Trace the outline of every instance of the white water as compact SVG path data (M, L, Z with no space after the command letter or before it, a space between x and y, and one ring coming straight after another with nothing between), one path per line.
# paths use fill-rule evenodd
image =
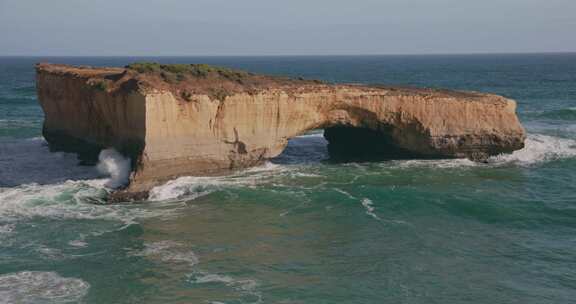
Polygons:
M75 155L64 153L50 153L43 139L36 138L24 140L3 142L0 146L0 218L2 222L35 216L57 218L104 219L119 219L126 223L133 222L136 218L173 215L168 209L160 209L117 206L101 206L90 204L105 197L107 193L105 187L115 187L126 182L129 174L130 161L114 150L104 150L100 156L99 168L111 177L107 179L93 167L79 166ZM231 175L218 177L182 177L152 189L150 196L151 200L162 201L186 198L194 199L224 188L237 187L253 187L271 180L287 172L299 175L299 166L268 164ZM487 166L499 166L506 165L529 166L553 160L576 157L576 140L537 134L528 134L525 148L511 154L492 157ZM379 164L383 169L393 167L406 167L431 166L439 168L486 166L463 159L455 160L418 160L387 162ZM316 133L305 137L320 137Z
M549 161L576 157L576 140L539 134L528 134L527 138L525 142L525 147L510 154L504 154L492 157L488 159L488 166L502 166L506 165L527 166L537 165ZM412 167L427 166L439 168L451 168L466 167L487 166L485 164L474 162L467 159L446 159L442 160L418 160L396 161L393 163L400 167Z
M269 178L273 178L276 174L289 170L287 167L274 164L268 162L261 166L241 171L233 175L212 177L195 177L189 176L183 177L170 181L163 185L154 188L150 191L149 200L159 201L184 198L193 199L209 194L225 187L253 187L265 180Z
M30 184L56 184L72 180L91 180L109 177L103 184L107 187L115 188L128 182L130 171L130 160L113 149L102 150L99 156L99 163L96 167L80 166L76 155L71 153L55 152L50 152L47 144L43 138L32 138L21 140L13 140L0 142L0 187L25 185Z
M231 277L233 276L208 273L200 272L195 274L190 278L190 282L194 284L223 284L234 289L235 290L246 296L252 296L255 300L251 303L262 303L262 295L258 288L259 284L256 280L250 279L238 279Z
M101 151L99 155L99 162L96 168L102 173L111 176L105 184L106 187L114 189L124 186L128 184L131 171L130 159L125 157L118 152L114 148L110 148Z
M186 264L191 267L199 263L199 260L195 253L178 242L167 240L144 244L145 248L140 252L133 254L139 256L144 256L156 259L158 259L163 262L170 263L182 263Z
M181 203L171 203L169 207L165 204L158 204L153 206L139 205L124 206L120 205L102 205L96 204L107 195L103 184L106 180L93 180L91 181L68 181L64 183L53 185L44 185L32 184L11 188L0 188L0 222L12 222L39 217L54 219L106 220L121 223L125 226L135 223L138 219L153 218L169 218L178 215L178 211L182 208L190 208L194 206L186 206Z
M531 165L547 161L559 159L576 157L576 141L574 140L538 134L529 134L525 142L525 148L522 149L509 154L497 156L490 159L490 163L512 163L520 165Z
M227 187L253 187L262 182L279 174L290 170L290 166L267 163L263 166L250 169L234 175L219 177L181 177L151 190L150 200L166 200L184 198L194 199L211 193L217 190ZM527 166L536 165L548 161L559 159L576 157L576 141L569 139L537 134L529 134L525 143L525 148L509 154L492 157L488 160L488 166L499 166L508 165ZM448 159L444 160L415 160L384 162L380 163L384 168L393 167L411 167L430 166L443 169L448 168L487 166L486 164L477 163L466 159ZM302 135L307 138L314 137L321 138L321 134ZM295 171L296 175L301 174Z
M323 179L312 170L306 170L307 165L280 165L270 163L231 175L218 177L181 177L153 189L151 193L151 200L162 201L141 205L115 205L107 206L91 204L107 196L106 187L114 187L126 181L128 177L130 161L113 150L105 150L100 156L99 172L95 167L79 166L75 155L63 153L50 153L43 139L30 139L0 144L0 241L8 240L32 218L40 218L58 220L64 219L110 221L111 225L100 225L87 231L71 233L68 244L76 250L87 246L92 241L91 236L118 230L145 219L160 220L177 216L183 209L195 207L178 200L197 198L222 189L249 187L258 187L264 183L283 183L282 178L293 176L299 179L309 177ZM89 284L77 278L65 278L54 272L41 272L26 271L0 275L0 303L73 303L81 301L89 289ZM475 163L467 160L422 160L386 162L376 165L384 170L391 167L432 166L438 169L483 166L535 166L549 161L576 157L576 140L536 134L530 134L523 149L510 154L491 158L488 165ZM243 295L261 301L257 280L226 273L217 274L202 271L199 257L185 245L169 241L146 243L144 249L135 254L168 264L186 265L192 272L187 283L200 285L221 284ZM338 191L354 200L360 214L364 214L382 223L397 223L386 218L385 214L376 215L379 201ZM28 249L40 252L45 259L55 258L68 253L56 250L39 242ZM306 138L317 137L322 140L317 134ZM365 164L355 164L361 168Z
M12 304L15 303L78 303L88 292L90 285L86 282L77 278L65 278L54 272L24 271L21 272L5 274L0 276L0 303Z
M100 157L101 162L98 166L103 172L94 167L78 165L78 160L74 154L58 152L51 153L42 137L32 139L5 141L0 144L0 231L10 232L10 227L2 224L38 217L60 219L108 220L128 225L141 218L173 216L181 206L171 206L174 208L149 208L145 206L107 206L93 204L102 202L108 193L106 187L121 184L126 180L129 173L129 160L112 150L104 150Z
M366 209L366 214L374 218L375 219L380 220L380 218L374 213L375 209L375 208L373 205L373 201L367 198L363 198L361 201L362 206Z
M130 161L112 149L103 150L99 157L100 163L95 167L78 165L78 158L73 154L58 152L50 152L46 143L43 138L3 141L0 146L0 224L38 217L60 219L110 220L128 225L141 218L172 216L176 214L180 206L171 206L174 208L149 208L145 206L106 206L93 204L102 202L107 195L106 187L116 187L126 182L130 172ZM0 231L9 232L9 226L0 225Z
M249 278L236 278L231 275L227 275L212 273L197 269L200 262L199 258L189 247L182 243L170 240L164 240L160 241L145 243L144 249L131 254L135 256L141 256L161 262L169 266L183 264L187 265L186 269L192 271L186 275L190 283L195 284L222 284L234 290L244 296L249 296L255 299L255 303L260 303L262 300L261 292L257 290L259 285L257 281ZM176 271L171 275L178 275Z

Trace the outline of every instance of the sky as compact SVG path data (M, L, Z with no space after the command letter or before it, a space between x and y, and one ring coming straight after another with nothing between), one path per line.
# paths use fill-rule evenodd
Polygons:
M576 52L576 0L282 0L0 0L0 55L45 56L122 56L219 55L346 55L369 54L432 54L570 52Z

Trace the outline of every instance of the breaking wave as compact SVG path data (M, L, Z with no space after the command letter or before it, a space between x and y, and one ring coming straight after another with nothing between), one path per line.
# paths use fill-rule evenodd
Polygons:
M0 144L0 218L3 222L21 218L39 217L119 220L126 224L133 223L136 219L158 216L174 216L179 208L160 208L132 206L105 206L92 203L103 203L108 193L105 186L116 187L126 182L130 171L130 161L113 150L104 150L100 156L100 169L110 175L109 180L94 167L79 166L75 155L64 153L51 153L42 137ZM195 199L226 188L255 187L283 176L300 177L308 171L297 165L267 163L262 166L242 171L232 175L216 177L182 177L152 189L150 193L150 201L163 201L167 204L178 204L183 199ZM576 157L576 140L538 134L529 134L526 143L526 147L511 154L497 156L489 159L488 166L501 166L506 165L529 166L549 161ZM486 166L464 159L453 160L417 160L382 162L376 166L385 168L424 167L444 168ZM318 133L306 136L319 138ZM363 206L369 211L370 203Z
M495 164L506 164L531 165L548 161L576 157L576 141L574 140L538 134L529 134L525 142L525 147L510 154L504 154L490 158L489 162Z
M181 206L177 205L165 209L166 203L161 206L125 206L103 205L108 194L106 185L117 184L125 179L129 161L114 151L108 151L101 155L101 165L112 177L108 179L94 167L78 165L78 160L74 154L58 152L50 152L46 143L42 137L23 140L3 140L0 145L0 224L4 235L14 229L11 223L37 217L57 219L107 220L118 222L123 226L133 224L137 219L161 216L174 216Z
M181 177L170 181L163 185L155 187L150 191L149 200L162 201L174 199L183 199L181 198L193 199L210 194L225 187L233 187L237 186L246 187L252 187L269 178L274 177L277 173L289 170L287 167L267 162L261 166L245 170L232 175L213 177L195 177L191 176Z
M0 276L0 303L76 303L82 299L88 292L90 285L86 282L77 278L65 278L54 272L24 271L21 272L5 274Z
M131 171L131 166L130 159L125 157L114 149L106 149L101 151L99 155L99 162L96 168L102 173L111 176L105 184L106 187L114 189L124 186L128 184Z
M104 201L108 193L104 188L105 180L94 180L90 181L69 181L54 185L45 185L31 184L10 188L0 188L0 222L11 222L38 217L56 219L105 220L119 222L124 226L134 224L139 219L176 216L179 209L186 207L181 204L173 204L169 205L163 204L151 206L145 205L103 205Z
M246 299L251 303L262 303L263 298L262 294L258 289L259 285L258 281L251 279L237 279L233 277L228 275L224 275L201 272L199 272L192 275L189 280L192 284L199 285L217 284L224 285L233 289L240 293L245 297L249 297L251 299Z
M295 155L284 156L291 160L280 164L268 163L263 166L246 170L234 175L215 177L183 177L170 181L163 185L153 188L149 195L151 200L160 201L185 198L195 199L225 188L236 187L253 187L277 176L281 173L294 170L293 176L300 176L307 173L298 172L301 167L293 165L311 162L310 156L306 156L298 162L292 159ZM524 148L513 153L491 157L486 164L478 163L465 159L423 160L408 160L385 162L378 164L384 168L397 167L402 168L419 167L452 168L486 166L503 166L507 165L528 166L555 160L576 157L576 141L569 139L537 134L529 134ZM311 138L320 138L321 134L305 135L304 139ZM320 158L314 154L313 158Z
M493 166L515 165L520 166L530 166L539 164L545 162L576 157L576 140L539 134L528 134L527 138L525 142L525 147L510 154L503 154L488 158L488 165ZM467 159L444 159L442 160L417 160L395 161L394 165L400 167L418 167L422 166L426 167L447 168L486 166L485 164L474 162Z
M189 266L193 266L199 263L199 260L195 253L176 241L165 240L151 243L146 243L144 249L134 255L140 256L144 256L153 258L161 260L162 262L173 263L183 263Z

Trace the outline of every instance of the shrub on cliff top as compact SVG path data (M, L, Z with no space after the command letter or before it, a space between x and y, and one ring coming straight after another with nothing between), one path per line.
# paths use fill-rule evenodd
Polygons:
M140 63L135 63L125 66L125 68L129 69L134 70L140 73L147 73L160 72L161 70L160 64L151 62L138 62Z
M105 81L99 80L101 81L96 81L92 83L92 86L96 89L100 91L106 91L108 89L108 85Z
M206 64L162 64L151 62L138 62L126 66L127 69L135 70L140 73L163 73L165 79L168 72L176 75L177 79L183 80L183 76L188 75L204 78L211 76L219 77L223 77L233 81L241 82L243 78L251 74L243 71L238 71L227 68L208 65Z

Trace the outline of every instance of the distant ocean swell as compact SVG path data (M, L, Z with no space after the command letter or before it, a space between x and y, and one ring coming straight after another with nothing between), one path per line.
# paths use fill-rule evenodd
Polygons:
M574 107L570 107L562 109L553 110L541 112L528 113L527 116L534 119L541 119L561 121L576 121L576 106ZM576 101L573 102L576 104Z

